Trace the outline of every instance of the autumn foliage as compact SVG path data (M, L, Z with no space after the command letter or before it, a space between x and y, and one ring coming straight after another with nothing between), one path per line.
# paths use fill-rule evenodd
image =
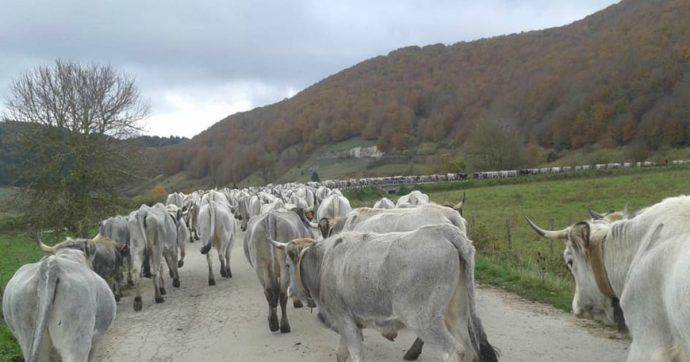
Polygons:
M210 177L219 182L239 181L265 165L268 153L278 172L298 163L320 146L337 142L356 136L375 141L380 149L387 152L404 150L424 142L453 141L463 144L477 123L490 119L508 125L516 131L522 143L549 149L574 149L595 144L608 149L641 141L652 149L665 145L687 145L689 141L690 103L690 2L686 0L626 0L568 26L453 44L403 48L363 62L320 81L291 98L272 105L229 116L185 144L163 149L160 162L166 175L184 171L194 178Z

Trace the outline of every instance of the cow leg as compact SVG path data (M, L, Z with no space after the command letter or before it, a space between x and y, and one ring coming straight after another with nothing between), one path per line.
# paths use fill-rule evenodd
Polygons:
M186 255L186 251L185 244L184 242L181 242L178 247L179 247L180 251L180 257L178 261L177 262L177 267L179 268L183 267L184 263L184 259Z
M269 318L268 316L269 329L272 333L279 329L279 325L277 315L277 311L278 297L277 288L272 288L268 287L270 288L266 288L264 292L269 306Z
M166 255L166 264L168 265L170 276L172 279L172 283L173 287L178 288L180 286L178 266L176 262L177 256L176 258L176 253L172 252L167 254Z
M347 346L346 340L343 335L342 337L341 335L338 349L336 353L336 358L337 362L346 362L349 356L349 352Z
M212 268L211 252L209 251L210 252L206 254L206 256L208 267L209 276L208 277L208 284L209 286L213 286L215 285L215 281Z
M122 265L120 265L116 267L115 276L115 283L114 285L116 289L116 293L115 295L116 301L119 301L122 297L123 275Z
M413 361L417 360L422 351L424 343L420 338L417 338L414 342L413 344L408 350L404 356L403 359L409 361Z
M142 265L142 273L145 278L150 278L152 277L151 273L150 264L150 251L147 247L144 253L144 257Z
M114 281L111 286L111 289L113 293L115 301L118 302L120 301L121 297L120 289L119 284L117 281Z
M220 265L220 273L222 277L227 278L226 267L225 260L225 256L223 250L220 248L217 249L218 255L218 257Z
M142 310L143 304L141 295L140 290L140 280L141 282L140 273L141 264L140 261L143 256L139 252L135 257L131 258L131 263L130 276L132 279L132 283L135 288L135 297L133 301L133 309L138 312Z
M84 336L84 340L72 340L68 338L59 338L59 340L54 342L55 343L55 347L62 361L88 361L92 347L92 337L88 335ZM47 357L45 360L49 360Z
M351 320L347 320L342 323L338 329L341 336L341 340L337 357L338 361L344 361L348 358L345 354L345 359L341 359L344 354L343 348L347 351L352 362L359 362L363 361L362 348L362 342L363 338L361 329Z
M164 280L162 274L163 276L163 269L162 264L161 267L159 269L158 275L159 287L161 295L166 295L167 293L167 292L164 286Z
M153 252L150 258L150 270L157 274L152 274L152 279L154 287L154 299L156 303L163 303L164 299L162 296L164 290L162 287L162 277L159 279L161 272L161 254L159 253Z
M288 298L286 293L285 292L281 292L279 296L280 301L281 313L280 329L281 333L289 333L291 330L289 322L287 317L286 308Z
M233 244L234 244L232 238L231 240L228 244L225 251L226 269L226 274L228 278L232 278L232 274L230 266L231 253Z
M459 341L458 342L450 331L449 331L443 318L431 318L423 321L419 320L419 324L415 323L412 329L416 332L420 339L431 345L438 346L442 352L442 361L465 361L467 352Z
M126 260L127 264L127 280L129 287L134 286L134 283L132 275L132 265L131 250L128 256L127 254Z

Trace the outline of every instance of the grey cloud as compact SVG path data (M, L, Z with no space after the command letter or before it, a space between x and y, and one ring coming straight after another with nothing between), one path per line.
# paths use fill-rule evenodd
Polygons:
M544 0L430 1L401 0L365 1L323 1L309 0L287 1L132 1L16 1L4 2L0 18L0 97L7 88L8 83L23 70L61 58L87 62L107 62L135 74L145 94L153 96L169 89L218 89L237 82L250 81L266 85L276 90L300 89L357 62L404 46L454 42L565 24L612 4L612 0L551 1ZM279 100L282 96L272 99L261 97L252 102L254 106Z

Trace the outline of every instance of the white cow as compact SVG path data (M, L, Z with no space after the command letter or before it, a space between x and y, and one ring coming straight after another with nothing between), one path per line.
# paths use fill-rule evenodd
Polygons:
M114 296L107 283L88 267L84 252L69 248L63 248L35 263L24 265L16 272L5 288L3 299L3 313L4 319L18 342L26 361L49 360L51 349L55 348L63 361L88 361L96 337L105 333L116 315L116 302Z
M690 298L690 247L690 196L680 196L666 199L637 213L634 217L613 222L598 220L581 222L557 231L544 230L528 219L530 224L538 234L546 238L565 241L564 259L576 281L576 290L573 302L573 312L577 315L589 315L617 323L621 331L627 326L633 339L628 356L628 361L687 361L690 355L690 307L687 303Z
M316 218L319 224L319 227L323 237L327 237L332 225L338 224L339 220L343 220L352 210L348 199L343 196L333 192L332 194L322 201L317 211Z
M349 357L354 361L363 361L362 328L375 328L387 339L394 340L399 329L408 328L427 343L440 347L446 360L455 361L497 361L497 353L488 341L480 320L475 311L474 288L474 248L470 240L456 227L449 225L434 225L420 228L412 232L383 234L346 232L318 242L310 239L296 239L287 244L273 242L274 247L285 251L296 293L303 300L316 304L320 321L340 335L340 345L337 352L337 361L344 361Z
M390 209L395 208L395 203L389 199L385 197L383 197L375 203L373 207L375 208Z
M231 278L232 274L230 266L231 253L234 243L235 232L236 224L229 207L226 203L221 202L209 201L201 206L199 213L199 235L203 245L201 253L206 255L209 273L208 280L208 285L215 285L215 280L213 272L210 251L213 246L216 249L220 264L220 273L223 278Z
M400 208L413 207L420 205L426 204L430 203L429 196L417 190L413 190L408 194L400 197L396 203L396 207Z

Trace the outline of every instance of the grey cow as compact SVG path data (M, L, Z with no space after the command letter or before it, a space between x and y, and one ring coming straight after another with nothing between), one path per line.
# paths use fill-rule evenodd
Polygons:
M178 271L178 249L177 228L174 217L170 215L165 205L159 203L151 207L143 205L129 216L130 244L130 252L132 260L132 277L136 291L134 302L134 310L139 311L143 308L139 285L139 269L143 264L145 253L149 256L151 276L154 284L154 299L157 304L165 301L162 295L166 295L162 275L162 259L165 258L172 278L174 287L179 287L180 283Z
M201 253L206 255L208 267L208 283L210 286L215 285L215 280L212 267L211 255L210 251L214 246L217 252L220 264L220 273L223 278L231 278L232 274L230 266L231 253L234 243L236 224L229 207L226 202L209 200L201 206L198 219L198 227L200 238L204 244L201 249Z
M59 249L70 248L84 252L88 263L93 270L109 284L116 300L119 301L122 296L121 291L123 276L122 270L123 264L123 259L122 255L123 245L100 234L92 239L76 238L68 238L64 241L53 246L48 246L39 241L38 244L42 251L48 255L55 254Z
M314 238L308 223L301 210L293 211L272 211L250 219L243 243L245 256L249 264L253 267L262 286L269 306L269 315L268 320L270 332L279 330L283 333L290 332L290 327L286 312L286 306L288 297L289 275L282 250L274 248L271 242L286 243L293 239L309 237ZM280 301L282 317L279 325L276 308ZM303 305L296 300L294 306L298 308Z
M96 337L105 333L116 315L116 304L113 294L105 281L88 267L87 259L82 251L69 248L60 248L52 255L46 256L38 262L22 266L7 284L3 297L3 311L4 319L21 347L25 360L31 362L48 359L55 349L63 361L88 361Z
M102 221L99 227L99 234L117 242L120 244L121 252L123 259L124 267L127 273L127 280L130 285L133 285L131 271L132 262L129 250L130 246L130 236L127 216L114 216Z
M330 232L345 231L372 232L382 233L393 232L406 232L415 230L423 226L443 224L457 226L463 234L467 236L467 223L460 213L463 201L453 208L432 203L425 204L412 208L377 209L367 208L359 208L352 211L340 225L336 224ZM421 353L424 342L418 338L404 356L404 360L416 360Z
M362 328L370 327L379 330L386 339L393 340L401 328L410 328L423 340L440 348L446 360L497 361L497 354L488 341L475 311L474 288L474 248L471 241L457 227L449 225L424 226L412 232L379 234L371 233L346 232L318 242L311 239L298 239L286 244L274 242L276 248L285 251L297 292L302 299L315 302L319 309L318 316L325 326L337 332L341 338L336 360L344 361L349 357L354 361L362 361Z

